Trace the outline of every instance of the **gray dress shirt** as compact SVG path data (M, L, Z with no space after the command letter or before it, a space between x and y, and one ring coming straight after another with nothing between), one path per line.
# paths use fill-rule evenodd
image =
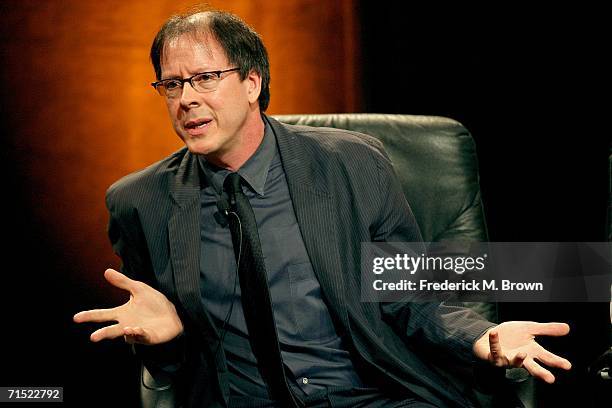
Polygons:
M330 388L342 387L357 388L363 385L355 370L342 339L338 336L304 245L294 212L274 133L266 123L263 141L255 153L238 171L248 185L243 189L254 211L267 271L268 281L283 360L293 378L288 379L298 396L306 396ZM268 394L250 345L240 297L240 287L229 227L217 209L217 202L223 194L223 182L229 171L215 166L200 157L200 167L204 176L202 180L200 225L201 235L200 273L202 302L223 336L223 348L228 366L231 395L267 398Z

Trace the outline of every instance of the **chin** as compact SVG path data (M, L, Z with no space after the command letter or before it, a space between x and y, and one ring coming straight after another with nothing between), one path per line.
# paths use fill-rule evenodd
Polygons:
M185 142L186 146L192 154L203 155L207 155L214 154L218 150L216 146L209 144L211 143L206 143L202 141L194 141L192 142Z
M186 145L190 153L198 155L206 155L210 154L214 152L214 150L209 147L205 147L196 145L192 145L188 144Z

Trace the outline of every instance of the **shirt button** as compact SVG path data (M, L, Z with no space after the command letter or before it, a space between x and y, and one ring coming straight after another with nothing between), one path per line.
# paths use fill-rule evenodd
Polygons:
M308 378L304 377L302 379L302 383L304 384L308 384L309 380Z

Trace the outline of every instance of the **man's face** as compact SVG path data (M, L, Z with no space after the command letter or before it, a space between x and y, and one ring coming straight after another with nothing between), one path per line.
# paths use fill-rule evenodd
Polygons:
M194 90L189 83L185 83L181 94L173 98L166 98L167 108L175 131L185 143L191 153L205 155L212 159L221 159L238 151L255 117L261 122L257 99L260 91L260 80L258 75L253 72L243 81L240 80L240 74L236 71L223 74L215 91L200 93ZM215 39L208 36L204 42L188 35L184 35L167 43L164 50L161 68L161 79L186 78L201 72L224 70L234 68L229 62L221 46Z

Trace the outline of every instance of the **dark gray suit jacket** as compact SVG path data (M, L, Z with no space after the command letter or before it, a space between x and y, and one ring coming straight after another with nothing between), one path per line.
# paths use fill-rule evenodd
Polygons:
M469 402L456 385L432 368L429 360L441 355L471 363L473 341L492 325L466 309L443 305L404 303L360 303L360 243L372 241L421 241L419 229L403 194L391 163L380 142L372 137L357 133L333 129L286 125L264 116L275 133L295 212L305 245L339 335L347 339L356 365L373 384L393 395L405 395L407 389L429 402L441 406L470 406ZM178 378L188 406L223 406L228 387L227 370L222 353L213 354L219 337L201 303L199 262L200 256L200 183L196 157L183 148L166 159L125 177L111 186L107 194L107 205L110 212L109 235L115 251L122 259L124 272L159 289L175 304L186 329L182 339L184 364ZM153 347L142 346L145 363L154 364L164 360L166 349L175 350L175 344Z

